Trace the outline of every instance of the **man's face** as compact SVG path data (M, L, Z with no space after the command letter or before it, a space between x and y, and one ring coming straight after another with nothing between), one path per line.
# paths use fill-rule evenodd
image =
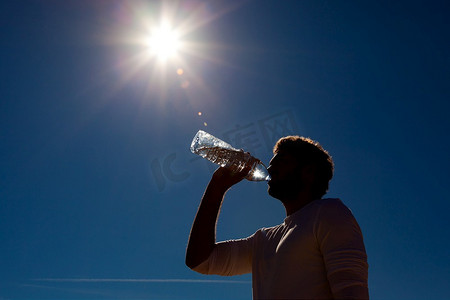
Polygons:
M302 183L299 176L301 169L298 162L296 158L291 155L287 153L280 153L275 154L269 164L268 170L271 177L268 183L268 191L269 195L282 201L287 200L295 196L301 188Z

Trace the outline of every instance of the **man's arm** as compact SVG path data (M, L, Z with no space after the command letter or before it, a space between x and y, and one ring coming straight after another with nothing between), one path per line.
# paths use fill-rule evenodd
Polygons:
M327 270L328 278L334 299L369 299L368 286L368 270L367 257L364 245L362 234L358 224L350 210L339 202L335 202L322 208L319 217L320 221L317 230L318 238L323 256L325 265Z
M225 193L230 187L239 182L247 175L249 169L238 172L234 172L227 168L221 167L215 171L207 187L203 196L193 224L192 226L186 253L186 265L192 269L199 265L207 259L214 249L216 245L216 224L220 209Z

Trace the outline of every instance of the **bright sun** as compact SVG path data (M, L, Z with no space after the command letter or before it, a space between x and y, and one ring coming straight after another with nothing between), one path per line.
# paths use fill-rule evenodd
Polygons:
M217 46L210 48L210 44L204 42L201 29L225 14L237 8L235 4L225 5L223 9L218 11L210 9L209 5L194 2L190 4L182 5L177 1L136 1L140 4L124 5L119 17L117 24L106 39L107 44L118 45L117 60L112 67L120 72L121 78L118 89L134 80L141 80L145 82L148 93L153 95L159 90L159 99L166 99L168 90L175 86L191 91L195 89L209 91L195 69L200 67L199 62L211 62L222 65L222 59L216 58L213 51Z
M163 23L160 27L153 30L151 36L149 40L149 49L152 55L156 55L160 60L164 61L171 57L175 56L180 45L179 37L176 31L174 31L168 23Z

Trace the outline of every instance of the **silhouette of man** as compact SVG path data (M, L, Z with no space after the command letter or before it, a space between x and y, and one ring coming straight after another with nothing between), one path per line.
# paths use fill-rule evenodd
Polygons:
M361 230L350 210L338 199L328 199L322 198L328 190L328 185L333 175L334 165L330 155L316 142L308 138L296 136L289 136L279 140L274 147L274 154L268 169L271 178L268 184L268 193L273 197L279 199L285 208L287 216L282 224L268 228L261 228L248 238L226 241L217 243L215 238L216 224L222 201L227 190L244 178L248 171L236 172L226 168L220 168L215 171L205 191L191 230L186 255L186 265L195 271L205 274L216 274L225 276L252 273L253 299L368 299L368 264Z

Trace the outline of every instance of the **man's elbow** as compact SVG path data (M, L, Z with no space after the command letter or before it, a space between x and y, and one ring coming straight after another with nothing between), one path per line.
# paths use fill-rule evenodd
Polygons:
M196 272L207 275L209 274L208 269L208 265L207 260L201 262L197 262L192 260L188 258L186 258L185 263L187 267Z
M356 272L353 270L343 270L335 273L328 277L331 287L333 293L334 299L369 299L368 287L367 276L367 272Z
M205 265L205 261L207 260L208 256L205 257L198 255L198 253L194 251L190 251L188 248L186 252L185 262L186 266L192 270L202 273L199 269L204 269L202 268L198 268L202 265Z
M191 258L187 256L186 255L185 262L186 266L193 270L193 269L200 264L197 263Z
M203 270L206 264L207 267L208 263L207 262L214 249L215 245L211 246L213 247L203 248L192 248L188 247L186 251L186 253L185 262L186 266L195 271L202 273L205 273L201 270ZM201 249L202 251L199 250Z

